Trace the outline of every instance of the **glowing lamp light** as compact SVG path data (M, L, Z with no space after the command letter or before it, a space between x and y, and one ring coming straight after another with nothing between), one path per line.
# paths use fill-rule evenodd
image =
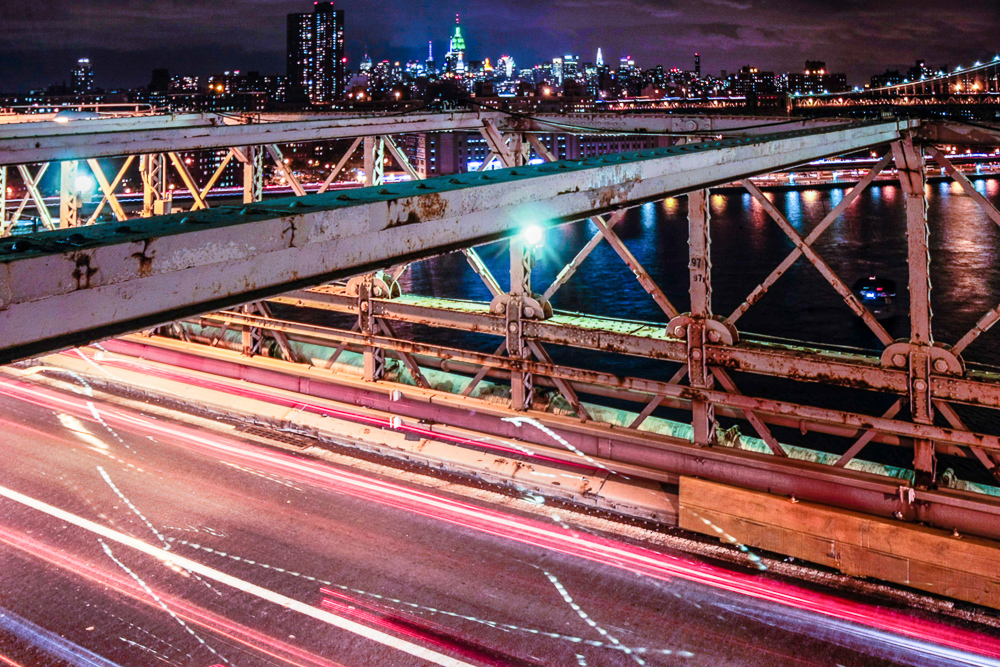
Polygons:
M85 174L81 174L76 176L73 182L74 191L78 193L84 193L93 190L95 184L93 179Z
M538 224L531 224L523 228L520 235L523 241L530 247L537 247L541 245L544 239L544 231Z

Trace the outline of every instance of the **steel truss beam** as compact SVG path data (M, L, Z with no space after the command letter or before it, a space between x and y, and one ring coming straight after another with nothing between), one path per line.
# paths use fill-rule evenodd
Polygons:
M806 342L782 344L759 341L744 337L734 346L706 343L704 349L708 364L728 370L900 395L907 393L907 372L902 369L882 367L879 358L824 349ZM573 313L556 313L551 319L526 323L525 335L550 344L683 363L687 361L686 342L665 331L663 325L645 322L628 322ZM489 304L405 295L393 300L373 300L373 312L379 317L394 321L504 336L504 317L489 312ZM936 376L930 384L934 399L1000 409L1000 375L977 372L962 377ZM326 286L307 290L296 291L270 299L276 303L356 314L354 299L344 294L341 288Z
M467 175L366 189L342 194L273 201L242 208L217 208L135 223L127 233L95 226L75 230L71 246L60 231L44 237L28 237L16 247L0 241L0 327L5 334L0 345L0 361L142 328L195 313L276 294L283 291L498 238L515 232L527 219L560 223L816 159L886 143L898 137L905 123L892 122L658 149L580 161L514 168L497 174ZM50 312L65 313L65 318L45 317Z
M580 384L622 388L631 391L694 401L705 401L744 412L751 411L777 416L791 417L855 429L875 428L882 432L906 438L924 438L943 441L959 446L976 447L992 452L1000 452L1000 437L954 429L829 409L777 400L745 396L723 391L693 388L640 378L620 377L610 373L552 364L526 359L513 359L438 345L414 342L386 337L260 317L229 311L203 315L199 321L209 326L248 326L311 338L320 341L339 343L345 340L360 345L376 345L384 349L513 371L524 372Z
M433 306L416 306L412 303L402 303L419 297L404 297L391 301L374 301L373 312L379 314L381 322L396 321L454 328L460 330L494 334L503 338L503 317L494 332L480 328L484 322L475 318L465 318L461 312L442 316L442 300ZM583 385L575 381L569 383L570 387L588 395L645 403L646 407L629 428L635 430L659 405L688 411L691 407L690 399L671 397L596 385ZM509 379L510 373L493 367L460 362L451 359L443 361L432 356L416 355L423 365L436 365L444 370L452 370L476 375L461 394L468 397L481 380L488 376ZM760 419L765 423L793 428L803 432L810 431L843 437L857 437L859 429L832 425L795 417L787 417L763 414ZM271 301L288 305L326 309L344 313L356 313L356 308L349 307L341 308L321 300L280 297ZM354 340L340 339L335 330L319 328L329 336L321 339L304 334L289 334L289 338L306 343L328 344L332 340L338 341L334 359ZM564 319L560 326L572 328L585 319L600 323L600 318L588 318L576 315L571 318L557 316L545 323L551 330L554 320ZM896 436L872 431L873 436L866 439L893 445L907 444ZM722 406L715 406L716 412L731 418L745 419L743 412ZM943 445L943 450L952 455L965 456L967 452L962 448ZM610 331L622 323L605 319L600 326ZM667 384L675 385L683 378L683 373L679 371ZM499 356L506 351L505 339L492 355ZM539 383L558 388L552 380L541 376ZM529 337L529 341L552 342L543 336ZM586 349L605 350L601 347L578 345ZM662 326L650 325L651 330L662 331ZM672 344L681 351L683 343L678 341ZM391 313L382 307L390 303L393 307ZM596 326L586 330L591 335L597 330ZM356 297L350 297L351 304L356 304ZM839 465L846 465L849 459L844 459ZM616 343L610 349L620 350ZM894 412L883 416L887 418L894 416ZM210 344L215 345L219 342L215 338ZM428 313L415 316L419 311ZM356 324L352 332L359 331ZM222 330L226 330L229 325L223 325ZM399 312L409 313L400 317Z
M595 128L601 133L632 133L649 136L659 133L696 136L753 135L785 131L831 127L845 121L837 119L790 119L782 117L639 114L540 114L533 120L483 108L477 111L388 113L359 115L355 113L273 113L248 115L238 118L213 114L182 114L91 120L61 124L53 122L7 123L0 127L0 166L137 155L167 151L180 152L260 145L331 140L430 132L479 131L486 120L492 121L502 132L580 133L582 128Z
M478 131L486 117L501 122L508 117L500 112L478 112L461 111L449 113L412 112L407 114L359 115L353 113L305 114L260 114L239 119L211 114L189 114L81 121L77 123L29 122L0 126L0 164L19 165L66 160L139 155L166 151L179 152L249 146L343 139L368 136L447 131Z
M948 402L934 396L937 389L969 383L980 384L985 378L934 378L931 371L944 372L948 364L922 351L934 343L930 331L929 283L926 207L923 182L924 172L920 155L908 140L894 144L893 153L883 158L861 183L814 231L807 240L798 235L790 223L750 181L745 183L752 196L758 201L796 245L796 250L765 284L773 283L797 257L805 256L820 272L851 308L887 346L894 342L885 330L858 301L847 287L809 246L848 207L893 157L906 181L904 188L910 197L907 208L910 225L908 235L910 250L911 278L910 294L920 314L914 324L914 340L906 357L911 361L908 375L886 368L884 358L844 359L857 373L857 379L867 380L873 373L886 375L887 384L894 384L892 391L909 396L913 421L919 425L934 427L932 404L955 431L969 434L969 430ZM683 356L674 349L660 357L684 363L684 367L669 384L674 385L687 371L693 388L712 389L705 379L718 379L729 394L739 396L738 390L723 368L713 367L708 374L710 354L702 322L711 317L709 242L707 208L702 193L697 191L689 195L692 314L687 315L689 325L676 331L687 336L687 353ZM999 480L1000 469L988 449L974 444L959 445L954 442L935 442L931 431L923 429L921 438L896 434L900 438L911 438L915 444L917 483L925 487L935 482L934 451L942 446L949 454L970 455L978 460ZM434 299L434 314L422 313L414 318L424 324L462 327L476 319L470 330L504 332L502 319L492 315L485 304L474 310L469 304L453 302L453 320L440 317L440 311L449 309L443 300ZM772 367L763 373L800 380L807 379L829 382L831 373L823 372L810 378L800 349L793 354L766 343L769 354L786 357L784 373ZM716 431L710 412L717 404L686 397L693 414L695 444L709 445ZM753 409L743 409L743 414L775 454L784 456L784 451L763 422L781 423L781 416L771 412L762 419ZM836 463L836 467L844 467L872 440L886 441L887 432L874 428L862 429L859 423L856 432L862 435ZM301 306L330 307L332 294L327 287L278 299ZM582 318L577 315L568 329L576 330L571 336L555 339L560 343L586 347L587 337L594 337L596 327L580 326ZM552 285L557 289L601 239L596 235L564 270ZM643 410L632 424L636 428L660 405L670 400L669 393L652 393ZM578 405L573 381L564 380L555 384L574 406ZM832 421L802 419L811 412L809 406L800 406L800 426L831 426ZM387 307L401 311L402 319L413 316L421 307L397 302ZM900 399L875 421L883 424L897 415L903 405ZM992 391L980 392L981 405L997 408L995 384ZM609 345L607 341L602 345L589 345L593 349L613 349L619 353L629 347L620 343ZM925 355L918 365L926 370L914 376L913 356ZM984 201L979 202L993 220L1000 219L1000 215ZM928 407L922 415L912 407L914 400L926 401ZM993 324L982 321L966 338L976 335ZM557 326L558 317L547 322L531 323L537 327ZM741 342L718 349L740 353ZM540 340L550 340L539 336L531 345L533 349L541 349ZM648 356L657 356L637 346L635 352ZM551 357L538 355L540 361L551 364ZM976 392L969 387L964 392L966 399ZM476 384L485 375L481 369L475 378ZM641 283L642 274L629 264ZM741 367L754 373L763 369ZM890 366L902 365L893 357ZM736 314L742 314L749 305L745 304ZM817 349L815 356L830 355ZM512 377L521 372L511 369ZM955 392L949 398L961 398ZM851 386L863 386L864 381Z
M50 163L46 162L40 166L37 172L33 176L27 166L23 165L18 166L18 170L27 191L24 200L12 219L12 224L16 222L29 200L34 204L43 225L48 229L55 229L51 214L38 187Z
M675 484L678 475L688 475L745 488L783 495L866 513L921 522L971 535L1000 539L1000 502L986 495L949 489L911 489L901 480L789 458L778 458L730 447L700 448L685 440L664 435L619 428L599 422L585 422L556 415L539 416L556 433L584 453L613 461L615 466L629 466L628 473ZM394 385L362 383L343 377L329 377L322 369L288 368L270 360L245 360L237 364L227 351L197 352L174 340L137 338L107 342L109 351L206 371L233 378L246 379L268 386L287 387L289 376L309 378L298 385L309 395L360 405L391 405L393 412L407 418L433 420L436 428L447 432L444 423L458 428L489 432L501 437L516 438L551 447L551 437L541 432L525 431L502 419L512 414L500 405L439 394L429 395L406 391L396 394Z

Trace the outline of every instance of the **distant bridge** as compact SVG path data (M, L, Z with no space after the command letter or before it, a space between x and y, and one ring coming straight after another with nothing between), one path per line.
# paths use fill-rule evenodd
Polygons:
M793 108L806 109L813 107L876 106L892 105L899 106L947 105L957 107L982 104L995 105L1000 104L1000 55L987 62L978 62L969 67L959 67L950 72L940 72L936 75L912 80L906 79L902 83L885 87L858 89L843 92L802 95L793 95L790 99L790 104Z

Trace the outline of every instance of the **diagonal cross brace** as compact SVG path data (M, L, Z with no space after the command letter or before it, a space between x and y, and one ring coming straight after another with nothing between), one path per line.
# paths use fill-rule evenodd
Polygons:
M605 237L602 232L598 230L570 262L566 264L543 294L543 299L548 301L563 285L567 283L580 267L583 262L596 248ZM608 228L612 229L623 220L627 212L625 208L612 214L605 223Z
M551 378L556 387L562 395L572 407L582 421L590 421L592 419L569 382L558 378ZM539 342L532 340L527 340L527 345L536 358L549 365L554 365L552 358Z
M787 457L787 453L773 435L768 427L754 411L748 409L740 408L744 415L757 432L774 455L781 457ZM742 395L729 375L721 368L713 367L711 370L712 374L729 394L740 396Z
M793 243L798 251L817 269L824 278L837 292L852 311L861 318L868 327L884 345L889 345L895 340L875 318L868 309L864 307L853 293L831 268L804 240L787 219L777 208L760 190L753 182L746 178L742 184L761 205Z
M411 354L401 351L395 351L395 354L399 356L409 370L414 380L419 387L425 389L429 389L432 387L423 374L416 360ZM377 326L381 328L390 338L397 338L395 332L388 321L380 318L377 321Z
M53 221L50 213L39 190L38 186L43 176L49 165L47 162L39 170L36 176L32 176L27 166L21 165L18 169L29 195L37 210L43 224L47 229L51 230L55 229Z
M109 183L97 159L86 160L102 190L103 196L101 201L86 223L88 225L93 224L97 219L106 203L110 205L118 221L123 221L127 219L127 215L114 193L118 187L127 171L134 161L136 156L129 156L117 174L113 182Z
M667 397L661 394L656 394L651 399L637 417L628 426L629 429L638 429L639 427ZM679 384L687 374L688 370L687 365L681 367L667 383L671 385Z
M492 367L484 364L463 391L461 395L464 397L470 396L475 387L480 383ZM498 357L506 351L507 344L505 339L491 356Z
M803 240L804 245L811 246L826 230L868 187L893 159L892 153L888 152L853 189L848 192L841 201ZM749 294L743 303L727 318L726 323L732 325L753 305L759 301L770 288L802 255L802 250L796 247L779 266L774 269L770 275Z
M877 430L869 429L834 463L834 467L844 467L859 454L864 447L877 435ZM902 398L896 400L890 408L882 415L881 419L891 419L897 415L902 408L903 402Z
M306 192L301 184L288 165L284 161L284 157L279 147L275 144L270 144L265 147L272 158L279 170L285 178L287 183L289 184L296 196L305 196Z
M679 312L655 283L639 262L620 239L611 229L625 217L626 209L615 212L607 222L602 216L596 216L590 219L598 228L598 232L560 273L544 294L544 298L548 299L564 284L571 278L582 262L598 245L601 237L607 240L615 251L632 271L638 281L657 304L670 318L676 317ZM529 145L544 159L549 162L557 161L555 157L535 135L528 135Z
M968 427L949 403L939 400L933 401L935 407L951 426L957 430L968 431ZM970 447L971 452L997 481L1000 481L1000 468L992 457L987 452L980 448L976 447Z
M485 120L481 132L491 151L497 155L505 167L511 167L515 166L515 156L509 148L502 134L496 126L491 120Z
M168 156L194 200L194 204L192 210L207 209L208 205L201 194L201 188L197 186L190 172L187 167L176 152L169 152Z
M336 177L343 169L349 160L354 154L363 141L363 137L357 137L328 176L318 191L318 194L325 193L333 182Z
M665 314L670 318L678 317L679 312L656 284L620 238L612 231L610 227L601 217L597 216L591 219L615 251L632 271L637 280Z
M1000 211L989 202L974 186L964 174L960 171L935 147L928 147L928 151L932 157L963 189L967 195L977 203L987 216L1000 226ZM973 342L981 335L986 332L1000 320L1000 304L994 310L989 311L953 346L952 351L955 355L959 355Z

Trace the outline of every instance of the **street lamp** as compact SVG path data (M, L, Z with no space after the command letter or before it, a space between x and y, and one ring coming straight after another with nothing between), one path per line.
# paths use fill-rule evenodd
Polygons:
M73 186L74 192L81 196L88 193L92 192L95 186L94 179L85 174L78 174L73 181Z
M521 236L526 245L530 248L536 248L542 245L544 238L544 231L542 227L533 223L528 225L521 230Z

